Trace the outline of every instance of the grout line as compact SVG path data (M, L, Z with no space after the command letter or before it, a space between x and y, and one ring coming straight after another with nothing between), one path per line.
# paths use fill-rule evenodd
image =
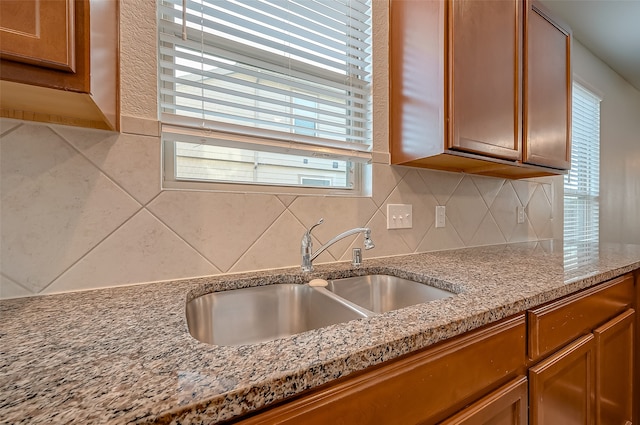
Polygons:
M46 285L37 292L40 293L45 290L49 287L57 280L68 271L76 265L85 258L99 246L107 239L121 228L140 212L145 208L141 206L131 215L123 221L123 222L101 239L93 246L87 250L87 251L55 277Z
M143 207L143 203L141 202L131 194L128 191L97 164L93 161L73 144L69 141L53 127L48 127L57 135L68 145L98 170L100 174L104 175L107 180L108 180L117 187L129 197L135 201L140 207ZM101 143L104 139L103 140L97 143ZM114 136L112 135L107 137Z
M27 291L31 294L38 294L23 284L16 279L15 279L10 276L5 272L0 272L0 276L5 277L3 278L7 279L16 285Z

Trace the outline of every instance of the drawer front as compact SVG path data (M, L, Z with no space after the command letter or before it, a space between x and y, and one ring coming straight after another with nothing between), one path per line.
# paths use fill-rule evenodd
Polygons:
M524 314L496 325L477 331L438 346L331 385L240 422L242 424L350 424L398 424L421 423L432 424L445 418L470 402L476 400L509 378L524 370L526 330Z
M548 354L565 345L579 336L589 332L609 319L632 305L634 298L634 284L632 274L627 274L604 284L587 290L528 312L529 338L529 358L534 361Z

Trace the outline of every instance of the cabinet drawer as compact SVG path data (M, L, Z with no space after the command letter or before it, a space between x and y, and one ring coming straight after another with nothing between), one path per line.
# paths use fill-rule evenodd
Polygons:
M432 424L445 418L468 403L479 398L497 386L524 369L526 328L524 314L501 323L446 342L438 346L373 369L352 378L347 378L336 384L326 386L311 393L240 422L242 424L303 424L308 425L338 423L354 425L361 424L404 424L419 423Z
M579 336L588 332L631 305L634 298L634 284L632 274L627 274L604 284L584 291L528 312L529 338L529 356L531 360L535 360L548 354L561 347Z

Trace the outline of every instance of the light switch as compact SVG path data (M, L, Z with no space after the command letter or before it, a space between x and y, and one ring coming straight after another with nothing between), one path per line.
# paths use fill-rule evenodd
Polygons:
M441 228L446 227L446 207L444 206L436 206L435 219L435 227L437 228Z
M412 228L412 204L387 204L387 229L393 229Z

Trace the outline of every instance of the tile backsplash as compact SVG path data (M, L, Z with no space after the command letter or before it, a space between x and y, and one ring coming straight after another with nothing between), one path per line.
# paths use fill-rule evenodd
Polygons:
M306 228L323 216L326 222L314 231L315 248L342 231L354 227L371 226L375 249L363 252L365 258L492 244L553 238L553 188L549 179L537 181L517 181L378 164L373 164L373 188L371 197L332 197L161 190L161 158L159 138L1 119L0 124L0 172L1 218L0 297L5 298L107 287L154 281L300 265L300 240ZM386 230L386 207L388 203L413 204L413 229ZM362 245L362 236L354 236L337 243L319 257L315 263L350 260L352 247ZM435 205L446 205L446 228L434 228ZM516 224L517 206L525 206L526 217L523 224Z

